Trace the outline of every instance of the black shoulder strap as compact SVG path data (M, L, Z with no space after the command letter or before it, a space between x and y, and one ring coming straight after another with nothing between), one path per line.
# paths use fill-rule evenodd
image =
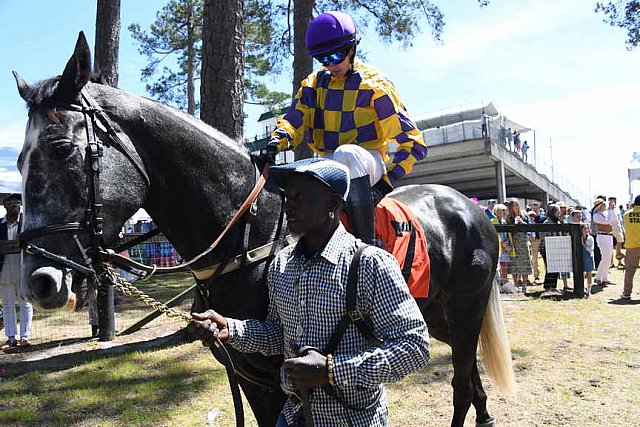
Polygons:
M369 344L374 345L379 345L383 342L374 335L370 325L360 310L356 305L358 272L360 264L360 258L364 249L369 245L363 245L358 247L350 265L348 276L345 312L339 322L325 349L324 354L333 354L340 342L350 323L354 323L358 329L366 339Z

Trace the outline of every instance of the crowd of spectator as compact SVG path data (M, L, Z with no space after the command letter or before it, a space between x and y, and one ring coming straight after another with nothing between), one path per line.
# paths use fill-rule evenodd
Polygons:
M593 284L604 286L612 284L609 280L609 270L613 268L626 269L624 261L625 227L623 219L624 212L634 208L630 203L626 208L617 204L617 198L598 195L591 207L576 205L568 205L562 201L550 203L544 208L536 201L522 209L517 199L501 203L489 202L487 213L495 224L581 224L581 247L585 276L585 297L590 297ZM508 292L527 292L527 287L533 285L543 285L543 295L558 294L570 291L567 280L571 277L572 272L546 272L548 261L545 246L545 237L567 234L562 232L499 232L500 247L499 264L496 275L502 290ZM621 299L630 299L630 292L624 291ZM543 276L540 266L541 257L546 268ZM562 292L557 286L559 279L563 284Z

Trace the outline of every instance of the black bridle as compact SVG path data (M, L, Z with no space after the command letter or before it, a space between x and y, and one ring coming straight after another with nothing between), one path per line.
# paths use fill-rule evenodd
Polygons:
M82 222L72 222L48 225L33 229L23 231L20 235L20 244L26 253L42 257L64 266L86 276L96 274L96 266L101 250L103 231L102 202L100 194L100 176L104 147L114 147L128 159L138 171L148 187L150 187L150 179L140 158L123 142L110 119L96 102L83 90L80 96L80 104L55 104L55 109L80 112L84 115L87 138L86 157L89 162L87 183L88 193L87 204ZM59 233L71 233L82 259L82 264L33 244L31 240ZM85 249L77 236L84 232L88 233L90 237L89 249ZM101 140L96 133L96 127L100 128L107 136L106 141Z

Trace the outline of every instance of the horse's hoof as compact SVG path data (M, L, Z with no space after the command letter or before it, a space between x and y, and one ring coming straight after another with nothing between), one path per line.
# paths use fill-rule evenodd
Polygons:
M491 418L482 423L476 422L476 427L494 427L496 426L495 419L491 417Z

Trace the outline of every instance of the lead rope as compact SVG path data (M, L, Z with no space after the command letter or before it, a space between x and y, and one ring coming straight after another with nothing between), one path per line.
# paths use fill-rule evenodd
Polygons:
M109 264L103 264L103 271L100 275L100 278L96 277L96 280L102 280L109 283L116 289L126 295L134 298L143 302L147 305L170 317L179 318L188 323L193 320L192 316L182 311L172 308L150 296L125 279L118 273L114 267ZM244 414L241 394L238 383L234 376L239 375L227 350L217 336L213 347L210 347L211 352L220 356L228 376L233 399L237 427L244 427Z

